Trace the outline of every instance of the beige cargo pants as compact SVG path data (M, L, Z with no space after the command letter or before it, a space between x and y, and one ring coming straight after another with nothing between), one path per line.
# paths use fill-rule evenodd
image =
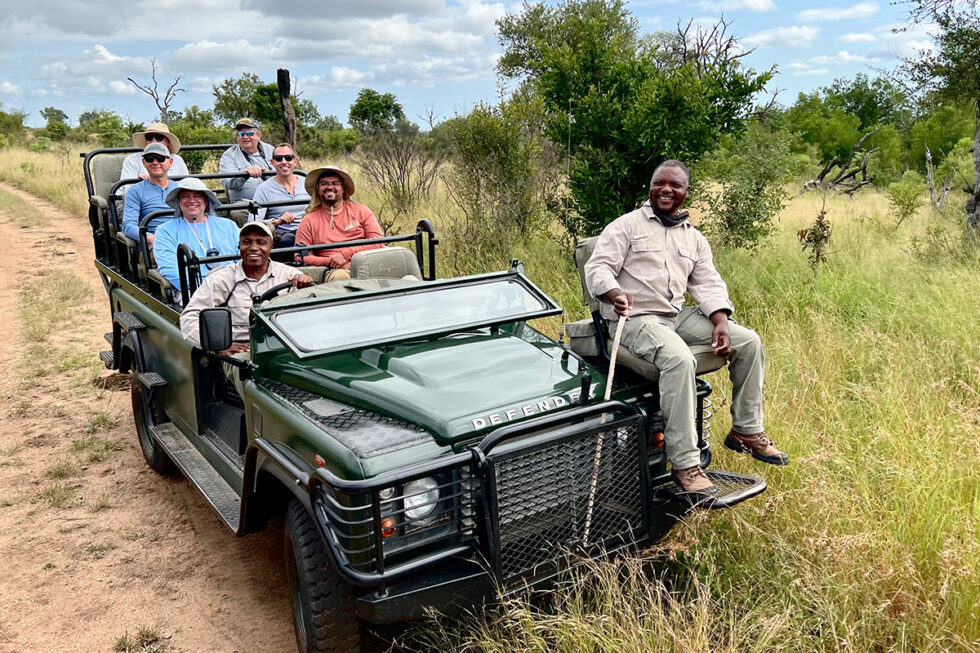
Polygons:
M684 307L677 316L645 315L631 317L624 326L620 344L636 356L651 362L659 369L660 403L665 422L665 444L667 457L674 469L684 469L700 464L695 423L696 401L695 377L696 361L688 345L710 344L714 324L695 307ZM762 390L764 371L764 357L760 338L754 331L730 321L731 351L729 358L729 373L733 386L731 409L733 429L740 433L753 434L763 431Z

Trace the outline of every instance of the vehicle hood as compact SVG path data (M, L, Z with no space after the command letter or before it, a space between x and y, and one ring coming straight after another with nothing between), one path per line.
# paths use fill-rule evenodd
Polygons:
M408 421L428 430L440 444L449 444L507 423L570 407L579 399L584 374L592 375L592 389L604 380L595 370L564 352L561 346L524 325L522 333L478 331L451 335L439 339L338 353L299 363L293 359L280 363L277 376L285 383L302 387L337 400Z

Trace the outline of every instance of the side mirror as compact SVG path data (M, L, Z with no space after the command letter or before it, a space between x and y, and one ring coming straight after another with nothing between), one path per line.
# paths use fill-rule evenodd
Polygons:
M199 336L202 349L208 352L219 352L229 349L232 343L232 328L231 313L229 309L225 307L203 309L200 314L199 327Z

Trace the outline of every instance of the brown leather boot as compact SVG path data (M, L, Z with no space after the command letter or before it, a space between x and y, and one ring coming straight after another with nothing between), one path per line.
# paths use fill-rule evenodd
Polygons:
M763 432L752 434L740 434L731 429L723 444L730 449L742 453L749 453L756 459L774 465L789 465L789 456L775 448L772 440Z
M693 503L712 502L718 495L718 489L712 483L701 467L697 465L686 469L674 469L670 472L674 480L682 489L681 493L685 498Z

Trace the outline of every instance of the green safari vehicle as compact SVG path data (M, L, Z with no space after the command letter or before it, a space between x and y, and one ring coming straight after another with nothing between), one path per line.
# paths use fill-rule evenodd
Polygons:
M284 517L284 547L300 651L358 651L365 622L386 623L422 617L429 607L448 613L495 599L500 594L549 583L574 556L598 556L639 549L659 540L690 507L676 496L666 463L656 384L624 368L617 370L611 399L602 399L608 373L605 345L584 356L533 328L530 320L561 314L561 308L532 283L517 260L506 271L453 279L435 280L436 233L424 220L413 234L345 244L379 242L389 246L355 255L351 281L324 283L277 296L282 287L252 298L250 362L222 357L231 337L228 309L210 309L201 314L201 350L181 338L177 290L160 282L142 229L141 242L127 241L118 230L114 162L134 148L114 148L84 154L97 268L107 291L112 318L111 348L101 355L107 367L132 375L132 406L139 443L148 465L161 474L180 472L197 487L228 529L239 537L264 529L272 519ZM761 479L711 470L708 474L725 494L708 507L726 508L765 490ZM178 252L184 302L198 285L201 266L232 260L238 256L200 258L187 247ZM699 378L699 429L703 466L710 465L708 384ZM223 365L234 364L244 384L241 397L225 377ZM282 253L303 252L313 246L300 245ZM251 203L224 208L255 210Z

